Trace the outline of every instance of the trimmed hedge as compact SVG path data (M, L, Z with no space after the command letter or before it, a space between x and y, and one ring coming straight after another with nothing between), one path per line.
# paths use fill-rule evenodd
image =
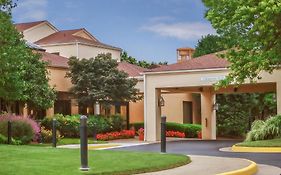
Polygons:
M52 121L54 117L57 121L57 128L64 137L79 137L80 116L81 115L70 115L72 116L67 115L65 116L61 114L57 114L50 118L44 118L41 123L41 126L44 126L46 129L51 130L52 128ZM108 117L100 115L94 115L88 117L88 136L92 136L94 128L96 128L98 134L99 133L105 133L117 131L120 131L124 129L124 121L121 117L120 115L113 115Z
M182 124L171 122L167 122L167 131L177 131L185 133L185 137L188 138L193 138L197 137L197 132L200 131L201 131L201 125L197 124ZM134 127L135 130L138 130L140 128L144 128L144 123L138 122L139 123L134 123L130 124L130 127Z

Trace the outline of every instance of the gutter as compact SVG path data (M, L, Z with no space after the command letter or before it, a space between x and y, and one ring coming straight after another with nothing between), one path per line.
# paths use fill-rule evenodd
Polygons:
M177 70L173 71L167 70L155 72L147 72L139 73L142 75L146 75L161 74L176 73L184 73L195 72L199 72L214 71L221 71L230 70L227 68L212 68L208 69L201 69L185 70Z

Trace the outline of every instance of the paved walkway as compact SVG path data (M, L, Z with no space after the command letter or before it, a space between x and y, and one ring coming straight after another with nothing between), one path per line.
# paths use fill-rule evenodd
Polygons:
M184 175L188 174L193 175L199 174L197 175L213 175L223 173L240 169L247 167L252 163L244 159L236 158L213 157L207 156L190 156L192 161L190 164L176 168L157 172L142 174L145 175Z
M168 142L167 145L167 153L175 153L187 155L195 155L210 156L225 157L242 158L254 161L258 164L263 164L275 166L281 168L281 153L245 153L223 152L219 151L219 149L225 147L229 147L238 142L240 141L229 141L223 140L215 141L197 140L199 141L193 140L186 140L184 141L180 141ZM115 150L142 151L156 152L160 152L160 144L147 144L149 145L138 146L134 146L126 148L121 148ZM281 173L277 174L280 175Z

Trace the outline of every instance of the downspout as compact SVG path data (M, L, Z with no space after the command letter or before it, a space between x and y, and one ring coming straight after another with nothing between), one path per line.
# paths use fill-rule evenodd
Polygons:
M147 120L147 116L146 107L147 109L146 104L147 106L146 101L147 97L146 96L147 92L146 94L146 88L147 90L146 85L146 74L142 75L144 76L144 141L147 141L147 122L146 124Z
M77 40L76 41L76 58L79 59L79 44Z

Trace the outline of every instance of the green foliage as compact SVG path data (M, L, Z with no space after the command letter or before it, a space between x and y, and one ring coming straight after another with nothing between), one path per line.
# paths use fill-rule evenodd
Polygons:
M50 118L44 118L41 123L41 126L45 127L48 131L52 129L52 124L53 118L55 118L57 122L57 128L61 135L65 137L79 137L80 116L78 115L74 115L70 116L68 115L64 116L61 114L56 114L54 117ZM120 115L115 115L107 117L106 116L98 115L88 116L88 136L91 137L93 136L93 131L95 126L97 133L104 133L116 131L120 131L125 128L124 127L124 121Z
M120 56L121 57L121 61L124 61L129 63L132 64L136 65L141 67L150 69L158 67L161 65L166 65L169 63L165 61L166 62L161 62L155 63L157 62L152 62L150 63L144 60L140 61L137 61L137 59L131 56L128 56L128 53L125 51L123 51Z
M6 109L8 113L11 113L11 106L15 101L19 101L27 103L32 106L46 109L47 108L52 106L55 97L54 90L49 87L47 75L46 64L40 60L40 55L33 53L31 49L27 47L23 35L18 32L12 22L12 17L10 13L13 6L13 2L8 0L4 0L0 2L0 24L0 74L1 72L0 81L0 98L4 100Z
M201 125L195 124L182 124L170 122L167 122L167 131L175 131L184 132L186 137L188 138L192 138L197 137L197 132L200 131L201 131Z
M32 127L29 123L19 120L15 121L12 121L12 125L11 123L12 129L12 138L15 140L19 140L22 144L27 144L31 142L34 136L34 132ZM1 122L0 123L0 134L5 135L3 136L7 137L7 128L8 126L7 121L3 121ZM18 141L14 141L16 142Z
M196 46L195 51L193 55L194 58L197 57L208 54L217 52L222 51L226 49L226 47L223 40L220 36L216 35L213 35L209 34L207 35L202 37L198 42Z
M130 123L130 128L135 129L133 130L138 131L140 128L144 128L144 123L142 122L138 122L134 123Z
M247 134L247 137L245 141L251 141L264 140L273 139L279 137L281 137L281 115L278 115L276 116L268 118L266 121L257 120L254 122L253 122L251 131Z
M0 144L6 144L7 142L7 137L1 134L0 135Z
M229 51L224 55L231 63L230 67L231 71L227 78L219 83L219 86L225 86L231 83L240 84L244 82L246 78L254 81L259 78L259 73L263 70L271 72L278 67L273 65L280 65L281 61L281 22L280 24L281 16L281 2L274 0L250 0L246 1L242 0L202 0L208 9L206 17L217 31L217 33L225 39L225 43Z
M92 105L98 102L105 105L111 102L117 102L134 101L138 99L138 91L135 87L137 80L135 79L128 78L128 74L124 72L117 69L118 64L116 60L111 59L111 54L101 54L96 57L97 58L85 59L80 60L73 57L69 59L70 72L66 75L71 78L73 86L72 91L77 98L79 103Z
M41 134L42 142L45 143L51 143L52 141L52 131L45 128L46 127L41 127ZM60 133L57 129L56 134L56 138L58 143L63 137L63 135L62 137Z
M217 112L217 130L219 136L244 136L249 128L252 122L256 119L265 119L269 116L276 114L276 99L272 93L266 94L221 94L217 95L217 103L219 104L219 108Z
M166 127L167 127L167 131L177 131L185 133L185 136L188 138L192 138L197 137L197 132L200 131L201 131L201 125L195 124L182 124L171 122L167 122ZM140 128L144 128L144 123L140 122L136 123L134 123L130 124L130 127L134 127L136 131Z
M111 129L114 131L122 131L120 130L124 129L125 126L124 123L125 125L124 121L120 115L113 115L109 117L109 122L111 126Z

